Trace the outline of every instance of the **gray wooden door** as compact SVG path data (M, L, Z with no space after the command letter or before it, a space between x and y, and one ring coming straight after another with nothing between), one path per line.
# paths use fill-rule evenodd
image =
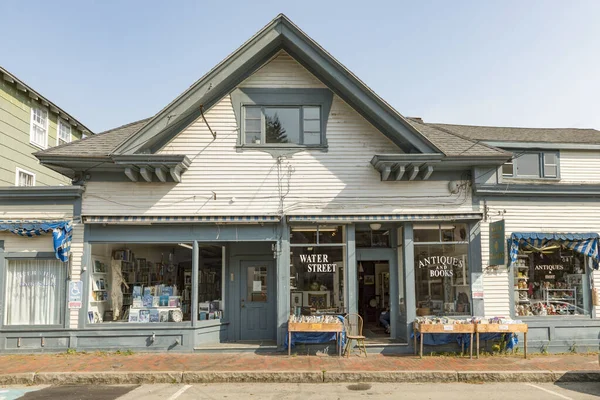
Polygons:
M240 324L240 340L272 340L276 338L276 310L275 269L273 261L241 261L241 283L240 304L241 310L240 315L241 319Z

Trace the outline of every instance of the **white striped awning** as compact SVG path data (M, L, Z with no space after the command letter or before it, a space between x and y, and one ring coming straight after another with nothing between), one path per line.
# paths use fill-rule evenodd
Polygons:
M363 222L382 222L413 221L417 222L422 221L443 221L466 220L478 220L482 219L482 214L478 213L470 213L466 214L404 214L382 215L308 215L288 216L288 222L302 222L325 223L340 223Z
M241 224L264 223L276 223L280 221L280 216L85 216L83 219L84 223L91 224L177 224L194 223Z

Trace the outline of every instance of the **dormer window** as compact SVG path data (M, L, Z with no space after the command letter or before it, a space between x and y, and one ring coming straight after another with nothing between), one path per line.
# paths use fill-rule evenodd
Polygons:
M559 153L556 151L530 152L525 152L517 150L512 150L515 155L513 159L503 165L502 170L503 177L510 178L535 179L555 179L559 177Z
M302 145L306 146L322 144L322 133L321 106L249 106L245 105L243 109L244 116L243 133L243 144L248 145Z
M334 94L329 89L319 88L303 89L297 88L237 88L231 94L231 98L235 115L240 131L238 142L239 147L263 151L279 151L283 148L291 148L301 151L305 148L327 150L326 130Z

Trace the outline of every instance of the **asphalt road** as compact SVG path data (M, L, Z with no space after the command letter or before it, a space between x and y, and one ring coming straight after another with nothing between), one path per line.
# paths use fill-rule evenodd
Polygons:
M565 383L551 384L547 383L475 384L452 383L448 384L391 384L385 383L351 384L347 383L333 384L200 384L189 385L178 384L95 386L50 386L10 387L0 388L0 400L22 399L27 400L57 399L64 400L114 400L186 400L197 399L218 400L225 399L229 400L248 399L299 400L370 399L419 399L462 400L467 399L504 400L508 399L539 400L564 399L562 400L596 399L600 398L600 382L596 383Z

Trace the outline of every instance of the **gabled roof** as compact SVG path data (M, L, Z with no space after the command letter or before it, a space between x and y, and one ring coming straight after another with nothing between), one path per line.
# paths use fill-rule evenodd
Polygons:
M443 130L447 132L460 135L471 140L475 140L489 142L507 141L512 142L526 142L588 144L600 144L600 131L593 129L557 128L533 128L478 126L431 123L426 123L427 126Z
M34 100L38 100L43 105L49 108L53 112L59 115L64 120L69 122L73 127L78 128L84 133L93 133L92 131L71 115L33 89L14 75L0 65L0 74L5 81L15 84L18 90L29 93L29 97Z
M408 121L420 132L439 148L442 149L443 153L447 156L457 157L462 156L466 157L473 156L477 157L484 156L506 156L510 158L511 154L501 149L484 144L478 141L467 138L459 134L443 129L439 128L435 125L422 123L419 119L413 118L408 118Z
M140 120L130 123L80 140L50 148L42 151L36 152L35 155L43 157L52 156L65 156L92 157L96 158L109 156L117 147L120 144L134 133L138 131L150 118Z
M215 67L162 110L115 150L115 154L153 153L200 116L201 106L205 111L228 93L239 83L259 68L278 51L283 49L331 89L379 130L407 153L440 153L438 149L415 129L407 120L378 96L366 85L289 20L285 15L280 14L233 53Z

